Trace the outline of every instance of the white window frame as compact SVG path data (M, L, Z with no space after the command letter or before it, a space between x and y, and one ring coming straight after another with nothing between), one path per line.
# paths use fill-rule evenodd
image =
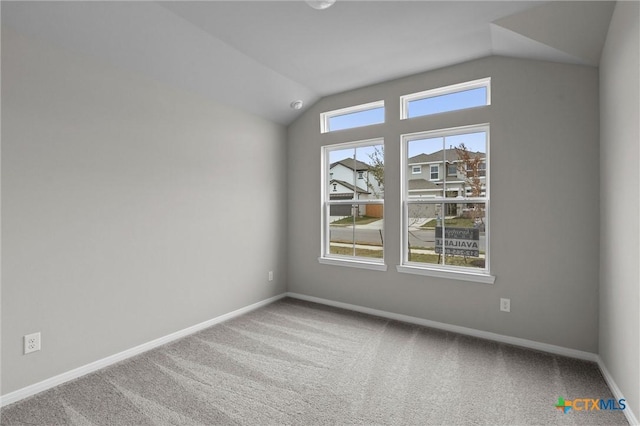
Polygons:
M401 206L402 210L401 227L401 243L400 264L396 268L398 272L437 277L492 284L496 277L490 274L490 208L489 185L490 127L488 123L481 124L405 134L401 136ZM487 175L484 183L485 189L485 197L464 197L464 203L485 203L485 269L476 269L438 264L427 264L408 261L408 204L432 204L441 203L446 201L460 203L460 198L447 198L445 193L442 196L408 200L409 191L405 165L408 160L408 143L413 140L441 137L445 137L476 132L486 132L486 148L485 161L487 165Z
M486 90L486 104L481 106L465 108L438 113L418 116L423 117L431 115L446 113L472 108L476 108L491 105L491 77L480 79L428 90L410 94L404 95L400 97L400 119L402 120L409 119L409 102L436 97L484 87ZM419 118L417 117L410 117L413 118Z
M383 257L379 259L354 256L346 256L333 254L329 253L330 242L329 223L330 206L344 204L373 205L384 205L384 199L358 200L330 200L327 184L327 179L330 165L329 152L335 150L363 147L375 145L384 145L384 138L376 138L364 140L321 146L321 249L318 261L323 264L335 265L382 271L387 271L387 266L384 261L385 250L383 242ZM354 177L357 177L357 171L354 170Z
M384 124L385 122L384 116L382 123L376 123L367 125L352 127L347 129L333 130L330 129L330 119L336 117L349 114L366 111L379 108L385 108L384 100L380 100L374 102L348 107L326 112L321 113L320 116L321 134L343 130L349 130L355 128L366 127L372 125Z
M412 174L421 174L422 172L422 166L420 165L413 165L411 166ZM416 170L417 167L417 172Z
M459 167L457 165L453 163L449 163L448 165L447 163L447 177L457 177L458 172L457 168ZM454 172L452 173L451 174L449 168L452 167L454 168Z

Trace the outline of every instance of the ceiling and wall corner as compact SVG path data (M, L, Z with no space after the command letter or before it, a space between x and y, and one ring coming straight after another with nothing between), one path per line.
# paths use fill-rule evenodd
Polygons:
M597 66L614 2L536 2L532 1L484 2L397 2L339 1L327 10L316 11L302 1L176 1L164 2L2 2L2 23L28 36L44 39L81 54L95 57L112 65L144 74L164 83L287 125L322 97L491 55L509 56ZM290 108L291 101L302 99L306 106L300 112Z

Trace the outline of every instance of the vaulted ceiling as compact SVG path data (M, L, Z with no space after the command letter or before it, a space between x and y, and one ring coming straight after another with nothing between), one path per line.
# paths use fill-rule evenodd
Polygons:
M31 37L44 39L65 48L120 68L144 74L156 80L244 110L282 124L289 124L300 112L288 107L293 100L302 99L307 107L324 96L493 54L597 66L615 2L573 1L534 2L528 1L465 2L411 1L337 1L333 7L319 12L301 1L48 2L2 2L2 25Z

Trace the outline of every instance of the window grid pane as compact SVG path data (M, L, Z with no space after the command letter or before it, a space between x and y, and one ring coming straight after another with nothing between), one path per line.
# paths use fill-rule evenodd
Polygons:
M458 201L451 201L437 202L409 202L407 208L407 262L426 265L452 267L456 269L470 270L477 269L484 270L486 266L486 202L462 203Z

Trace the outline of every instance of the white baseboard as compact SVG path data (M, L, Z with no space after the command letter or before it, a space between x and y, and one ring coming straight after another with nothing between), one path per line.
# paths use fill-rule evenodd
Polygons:
M597 362L605 380L611 389L615 399L624 399L623 395L600 357L596 354L509 336L424 319L380 310L291 292L287 292L261 301L162 337L64 373L7 394L0 397L0 408L64 383L165 344L262 307L285 297L289 297L396 320L457 333L514 345L564 356ZM631 425L640 425L629 405L623 412Z
M296 293L288 292L286 296L294 298L354 311L414 324L476 337L494 341L541 351L563 356L596 362L598 358L597 354L529 340L475 329L438 322L416 317L345 303L300 294Z
M247 306L162 337L99 360L50 378L7 394L0 396L0 407L13 403L51 388L93 372L113 364L189 335L214 325L228 320L264 306L286 297L286 293L278 295Z
M597 359L597 363L602 374L605 380L612 392L614 397L616 400L625 399L624 396L606 367L602 359L598 355ZM626 418L630 425L640 425L640 423L628 404L623 412Z

